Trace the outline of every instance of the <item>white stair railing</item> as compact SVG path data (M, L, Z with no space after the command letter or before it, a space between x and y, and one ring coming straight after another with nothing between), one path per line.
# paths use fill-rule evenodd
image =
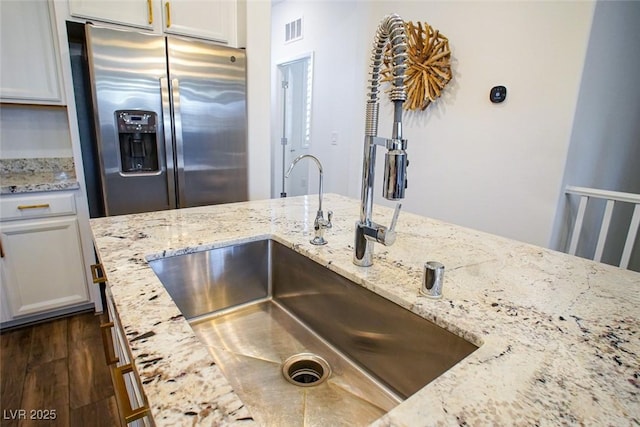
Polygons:
M565 193L581 196L575 224L572 233L568 253L572 255L576 253L585 215L588 200L591 198L607 200L593 259L599 262L601 261L615 203L620 202L631 203L635 205L624 246L619 266L626 269L629 263L640 223L640 195L636 194L587 188L583 187L567 186Z

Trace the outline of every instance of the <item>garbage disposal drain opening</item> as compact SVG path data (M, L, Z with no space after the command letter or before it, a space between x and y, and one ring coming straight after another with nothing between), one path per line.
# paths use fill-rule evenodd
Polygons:
M329 376L331 372L328 362L319 356L309 353L301 353L290 357L282 364L282 372L286 380L295 385L305 387L318 385L325 381Z

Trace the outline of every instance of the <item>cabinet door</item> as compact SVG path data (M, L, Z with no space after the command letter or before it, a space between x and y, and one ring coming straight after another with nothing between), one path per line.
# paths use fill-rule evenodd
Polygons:
M33 314L89 301L84 271L78 224L76 217L63 217L65 218L22 221L1 224L0 236L4 253L1 259L3 289L11 317Z
M52 18L52 12L48 0L36 0L32 1L2 1L0 17L0 101L7 102L60 105L64 103L61 89L56 30Z
M5 271L4 267L0 269L0 322L4 323L12 319L7 302L7 298L4 291L4 285L2 284L6 282L5 274L4 271Z
M233 0L163 0L163 11L164 33L192 36L217 41L235 47L237 40L237 2Z
M107 1L85 0L69 0L69 10L71 15L76 17L87 18L108 22L148 29L154 29L155 16L154 3L158 0L115 0Z

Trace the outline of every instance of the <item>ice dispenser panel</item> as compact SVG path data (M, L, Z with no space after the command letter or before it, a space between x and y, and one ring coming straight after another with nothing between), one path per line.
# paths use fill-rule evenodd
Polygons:
M151 173L159 171L157 132L157 114L151 111L129 110L120 110L115 112L117 123L119 138L119 147L121 168L121 172L126 173Z

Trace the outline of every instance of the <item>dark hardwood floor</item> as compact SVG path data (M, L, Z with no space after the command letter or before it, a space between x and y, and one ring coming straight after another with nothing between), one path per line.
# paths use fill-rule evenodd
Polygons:
M100 317L91 312L5 332L0 335L0 426L64 426L79 427L90 426L121 427L109 369L105 362L100 329Z

